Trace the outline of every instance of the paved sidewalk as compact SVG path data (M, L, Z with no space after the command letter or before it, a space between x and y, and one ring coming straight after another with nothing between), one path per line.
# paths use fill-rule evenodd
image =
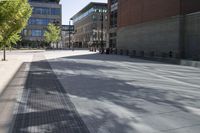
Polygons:
M52 58L48 60L51 66L69 95L71 100L90 131L92 133L199 133L200 129L200 69L196 68L183 66L166 64L157 62L135 59L129 58L125 56L108 55L92 54L93 53L70 56L67 53L63 54L62 58Z
M23 63L16 75L2 94L0 98L0 133L6 133L10 129L11 133L41 133L45 132L60 133L153 133L199 133L200 129L200 69L191 67L173 65L156 62L128 58L124 56L108 55L103 55L86 51L64 51L57 51L29 52L25 53L17 52L12 54L21 56L34 55L33 61Z
M14 77L10 83L5 89L2 93L0 97L0 133L7 133L12 126L13 120L14 118L13 111L15 111L17 106L16 107L17 102L20 102L18 98L19 94L20 96L21 94L26 82L26 78L28 74L28 70L30 65L30 63L23 63L19 70Z
M31 62L32 58L32 54L29 53L21 54L22 51L7 51L7 61L1 61L2 59L2 52L0 52L0 95L4 90L5 88L13 77L18 70L24 62ZM32 52L30 51L23 51L26 52Z
M34 56L33 61L30 65L30 68L27 79L24 89L22 89L23 93L20 95L19 106L18 110L15 113L15 121L13 127L12 133L42 133L46 132L59 133L87 133L89 132L87 128L79 116L74 106L67 95L66 91L63 88L57 79L56 75L53 72L50 66L42 54L38 54Z

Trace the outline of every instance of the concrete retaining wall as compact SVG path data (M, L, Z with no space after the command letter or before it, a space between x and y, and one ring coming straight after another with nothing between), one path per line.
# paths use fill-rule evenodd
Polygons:
M185 24L185 50L186 56L189 60L190 59L200 60L200 12L196 13L186 15L185 20L186 21Z
M131 51L135 50L136 54L136 56L151 56L152 54L155 56L162 57L166 57L179 58L180 56L181 49L184 49L184 51L186 59L196 60L200 60L200 12L195 13L184 15L184 19L182 19L178 16L168 18L157 21L148 22L136 25L124 27L118 29L117 44L117 49L120 50L127 50ZM184 25L179 25L182 24L182 20L184 21ZM181 31L180 28L184 28ZM183 38L183 43L181 38Z
M200 62L199 61L195 61L185 60L181 60L180 63L182 65L189 66L196 67L200 68Z
M130 56L132 58L136 58L146 60L148 60L160 62L171 64L181 65L195 67L200 68L200 61L184 60L173 58L167 58L157 57L143 56L145 57L139 56L134 56L130 54L132 53L128 52L127 54L127 51L117 50L117 51L115 50L113 51L109 54L114 54L121 55Z
M176 17L172 17L165 19L157 21L149 22L132 26L125 27L118 29L118 33L117 46L118 49L123 49L136 50L136 54L139 55L144 50L144 54L148 56L151 52L155 52L155 56L162 56L163 54L167 54L171 51L172 52L174 57L179 55L179 29L180 25L179 21L179 17L178 16Z

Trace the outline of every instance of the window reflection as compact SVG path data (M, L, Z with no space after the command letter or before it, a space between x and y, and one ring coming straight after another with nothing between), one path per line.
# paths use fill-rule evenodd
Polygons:
M29 25L48 25L52 20L53 19L41 18L30 18L29 21Z
M37 14L48 15L60 15L61 13L61 9L59 8L50 8L38 7L34 7L33 10L33 14Z
M87 16L88 16L93 13L95 12L96 13L103 13L101 12L106 13L107 11L107 9L96 8L92 8L90 9L84 13L74 18L74 23L86 17ZM95 19L93 15L93 18L95 21L96 17Z
M43 31L41 30L31 30L31 36L36 37L44 36L43 35Z

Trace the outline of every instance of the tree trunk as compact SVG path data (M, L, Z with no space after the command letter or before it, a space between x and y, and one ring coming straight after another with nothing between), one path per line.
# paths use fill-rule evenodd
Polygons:
M56 42L56 48L58 51L58 42Z
M6 61L6 46L4 44L3 53L3 61Z
M53 49L53 47L51 47L51 42L49 42L48 47Z

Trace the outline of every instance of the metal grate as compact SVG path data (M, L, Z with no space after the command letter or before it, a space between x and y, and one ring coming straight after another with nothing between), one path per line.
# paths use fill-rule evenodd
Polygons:
M31 64L25 87L24 87L19 104L18 112L15 115L15 121L12 132L15 133L43 133L47 132L60 133L89 133L89 131L76 110L74 105L70 100L65 90L62 86L53 72L48 62L46 62L44 56L42 61L36 61ZM35 58L40 55L35 55L34 59Z

